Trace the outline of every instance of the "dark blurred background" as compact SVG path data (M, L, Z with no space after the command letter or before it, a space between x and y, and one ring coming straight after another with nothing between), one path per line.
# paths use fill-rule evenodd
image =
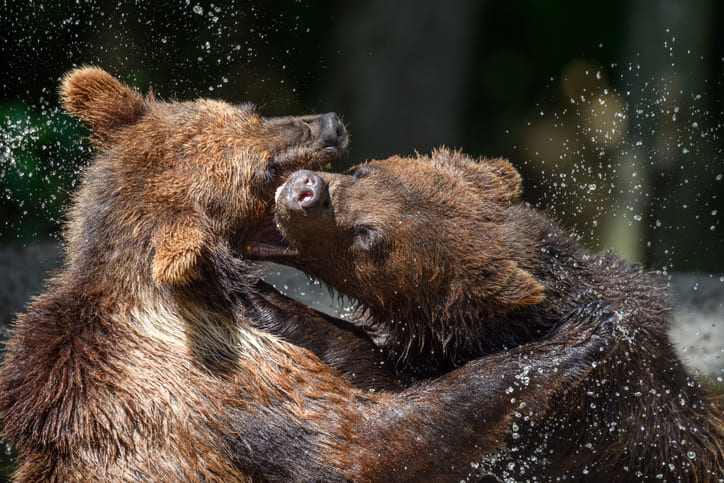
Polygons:
M713 0L487 1L376 0L337 2L322 0L265 2L145 1L0 1L0 245L4 245L0 270L9 281L3 293L22 307L26 301L13 292L13 276L33 278L36 268L52 266L64 209L77 182L77 173L91 157L85 128L58 110L57 87L62 74L78 65L97 64L146 93L151 88L161 99L221 98L232 102L253 101L267 116L332 111L340 112L351 133L350 154L333 168L340 170L368 158L428 151L439 145L460 148L473 156L507 156L524 175L525 199L550 213L594 249L614 248L624 257L663 272L701 272L720 285L724 284L724 178L724 29L724 3Z

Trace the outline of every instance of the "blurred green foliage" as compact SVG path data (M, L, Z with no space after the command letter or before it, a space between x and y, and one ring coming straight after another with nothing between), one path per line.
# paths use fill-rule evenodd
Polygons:
M79 169L86 152L80 138L85 131L77 122L59 113L38 112L32 108L17 101L0 103L0 117L4 122L3 133L3 152L0 168L0 211L3 215L3 225L0 229L0 239L29 241L55 235L71 192L77 182Z

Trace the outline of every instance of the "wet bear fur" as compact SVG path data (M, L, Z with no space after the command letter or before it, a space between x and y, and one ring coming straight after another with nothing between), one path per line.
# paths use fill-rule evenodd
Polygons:
M429 478L463 478L470 473L470 463L497 446L520 405L545 408L552 394L579 381L600 357L607 334L585 320L575 321L550 339L471 363L440 378L394 392L361 390L349 382L356 374L334 370L310 352L258 327L272 322L305 324L317 317L320 325L329 321L287 300L259 281L246 260L246 248L264 224L277 185L293 170L323 166L338 156L347 144L343 125L335 115L264 118L250 104L234 105L218 101L166 102L138 93L99 68L83 67L66 75L60 94L67 111L90 125L95 150L68 213L64 265L15 324L0 367L0 414L4 422L3 437L20 448L14 481L199 481L382 481ZM544 370L533 375L529 384L517 384L513 376L539 357ZM375 372L374 357L360 352L357 362ZM314 343L323 357L332 346ZM303 332L287 331L287 336L305 339ZM551 363L551 352L565 355ZM334 335L337 326L330 322L328 334ZM345 365L343 355L331 363ZM506 391L513 386L515 404Z

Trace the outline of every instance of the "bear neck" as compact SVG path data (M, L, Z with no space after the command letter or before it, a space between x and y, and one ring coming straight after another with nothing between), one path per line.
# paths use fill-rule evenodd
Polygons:
M216 319L231 324L236 316L236 308L245 306L246 301L240 300L256 280L246 261L234 255L229 245L220 239L210 240L194 278L176 287L154 280L152 269L156 247L154 239L159 230L158 214L152 212L148 206L134 202L133 187L109 174L109 169L101 158L98 163L90 166L85 179L99 179L104 182L84 182L69 213L69 221L65 235L65 260L62 277L58 277L57 282L93 301L101 304L112 311L146 310L149 306L162 308L165 313L173 313L179 324L195 318L197 314L213 314ZM178 327L182 331L188 328Z
M531 341L544 337L556 324L558 320L532 306L514 310L503 310L498 306L482 300L479 304L467 303L444 309L439 306L423 307L417 303L406 306L366 307L372 319L371 330L378 344L385 347L388 359L397 367L420 378L433 377L449 371L479 357L511 349Z
M79 308L76 314L71 314L72 323L58 327L70 337L77 337L74 325L112 328L114 335L114 345L122 348L134 344L137 337L154 341L142 347L164 346L171 352L195 354L197 364L213 372L223 372L230 368L229 361L236 360L239 350L252 338L249 320L259 316L254 311L257 304L250 298L255 297L257 278L247 261L235 255L224 242L218 241L215 246L208 247L208 253L201 263L196 277L179 286L157 283L151 275L153 252L151 240L140 236L130 243L126 234L124 241L110 248L99 246L87 238L78 246L78 237L70 238L65 248L68 255L64 269L50 282L49 295L44 298L54 307L59 300L77 299ZM113 237L119 226L108 224L101 229L105 232L92 234L115 243ZM79 217L74 221L82 226L84 219Z

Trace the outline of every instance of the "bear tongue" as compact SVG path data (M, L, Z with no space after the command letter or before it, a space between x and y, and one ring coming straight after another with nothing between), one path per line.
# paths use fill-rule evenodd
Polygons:
M273 217L267 216L252 240L246 247L247 255L253 258L257 258L261 259L282 256L289 257L298 255L298 251L289 245L276 228Z

